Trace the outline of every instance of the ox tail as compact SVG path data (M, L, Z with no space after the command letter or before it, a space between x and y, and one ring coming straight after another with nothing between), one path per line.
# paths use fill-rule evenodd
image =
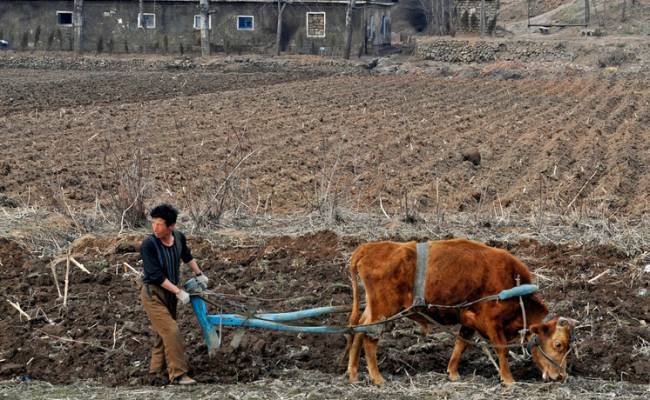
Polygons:
M349 319L349 325L357 325L359 321L360 316L360 312L359 308L360 304L359 292L357 279L358 273L358 263L361 257L356 250L352 256L350 262L349 270L352 289L352 298L353 302Z
M352 297L353 301L349 318L349 326L353 326L358 324L360 316L360 305L359 292L357 280L358 272L358 264L360 257L359 252L355 251L351 257L349 269L352 291ZM346 334L346 347L344 352L339 359L339 365L344 366L352 344L354 336L353 332Z

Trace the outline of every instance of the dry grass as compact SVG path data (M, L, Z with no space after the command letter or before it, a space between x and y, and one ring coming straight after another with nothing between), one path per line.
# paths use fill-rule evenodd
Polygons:
M647 398L649 389L647 385L634 385L626 383L578 378L571 378L565 383L519 383L509 388L503 387L496 380L470 376L466 381L450 383L444 374L432 373L391 377L386 385L378 388L366 382L350 385L342 377L314 371L294 370L285 370L279 378L262 380L250 383L233 385L214 384L189 387L170 386L161 388L147 387L105 387L86 382L63 386L54 386L44 382L0 382L0 397L16 399L80 399L99 398L108 400L133 398L158 400L175 398L208 399L370 399L379 400L435 398L439 399L460 400L488 398L545 400L564 399L600 399L623 398L633 400Z
M224 210L217 220L202 220L206 235L217 234L223 230L235 229L250 236L300 235L321 230L331 230L342 236L350 235L362 237L368 240L380 240L385 239L404 240L416 238L433 240L451 237L463 237L486 242L490 240L515 243L528 237L542 243L571 244L578 246L611 245L633 259L629 272L629 278L636 279L642 274L642 265L650 263L650 216L634 218L606 217L581 213L553 214L549 212L539 214L534 211L529 215L521 215L511 211L504 211L497 202L473 211L451 213L447 211L440 211L428 214L420 213L414 223L394 218L387 220L385 214L366 214L339 207L335 208L338 219L317 210L309 214L269 215L263 212L241 214L233 207ZM0 235L16 239L32 250L45 254L59 253L79 235L75 224L68 215L34 206L14 208L0 207ZM97 217L97 212L91 212L87 215L78 212L74 215L79 219L89 219L96 221L89 233L103 233L118 232L121 226ZM196 221L192 215L185 214L180 217L181 230L189 226L196 227Z

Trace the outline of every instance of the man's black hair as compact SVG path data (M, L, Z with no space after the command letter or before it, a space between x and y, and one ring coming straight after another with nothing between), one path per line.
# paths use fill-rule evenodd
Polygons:
M178 214L178 211L174 207L169 204L164 203L157 206L150 211L151 218L159 218L163 219L168 227L176 223Z

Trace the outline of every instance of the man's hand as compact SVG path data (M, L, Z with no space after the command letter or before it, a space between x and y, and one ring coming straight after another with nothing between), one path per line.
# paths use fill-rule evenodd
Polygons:
M203 273L195 277L197 281L197 282L202 289L205 290L208 288L208 281L209 281L208 277L204 274Z
M185 305L189 303L190 301L190 296L186 291L182 290L180 290L176 295L176 296L182 305Z

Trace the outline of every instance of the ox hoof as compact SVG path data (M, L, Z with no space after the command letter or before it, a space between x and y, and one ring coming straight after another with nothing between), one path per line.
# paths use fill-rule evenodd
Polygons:
M380 376L379 377L373 378L372 379L373 383L378 386L382 386L385 382L384 378Z
M348 375L349 379L349 383L353 384L358 382L358 374L356 373L350 373L349 371Z
M452 373L453 372L448 372L448 377L450 381L455 382L459 380L460 379L460 375L456 372Z
M502 384L507 387L509 387L513 386L516 382L511 378L507 379L503 379L502 381Z

